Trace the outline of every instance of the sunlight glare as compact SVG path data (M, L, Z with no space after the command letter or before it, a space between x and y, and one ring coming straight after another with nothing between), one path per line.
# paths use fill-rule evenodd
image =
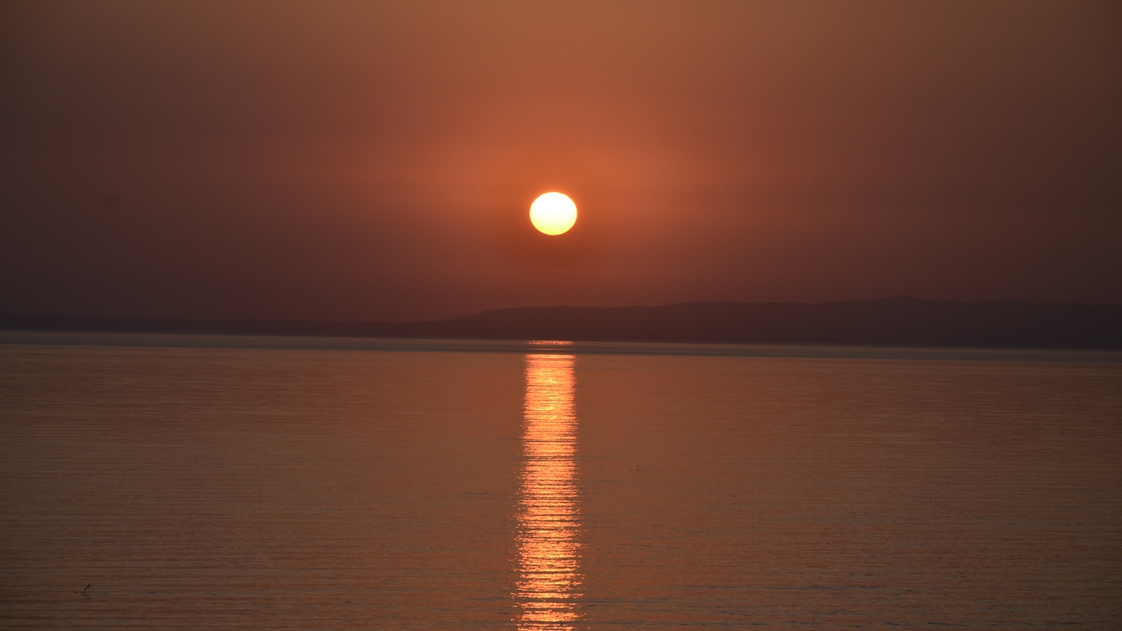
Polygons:
M519 575L515 597L519 610L517 622L520 630L538 629L570 630L580 618L577 603L582 576L579 572L580 544L577 537L580 521L575 473L576 419L573 407L574 383L573 355L527 354L526 359L526 385L523 436L523 467L519 493L517 546Z
M567 195L557 192L548 192L538 197L532 204L530 210L530 219L535 228L545 234L553 236L562 234L570 230L575 223L577 216L577 210L575 204Z

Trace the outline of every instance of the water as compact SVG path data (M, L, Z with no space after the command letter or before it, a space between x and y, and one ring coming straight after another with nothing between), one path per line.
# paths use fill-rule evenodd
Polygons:
M0 628L157 629L566 629L722 627L809 628L1120 628L1122 622L1122 357L1118 353L344 340L170 336L4 334L0 338Z

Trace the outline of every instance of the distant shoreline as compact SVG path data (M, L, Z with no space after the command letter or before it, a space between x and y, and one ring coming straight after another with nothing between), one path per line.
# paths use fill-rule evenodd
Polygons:
M197 349L247 351L442 353L541 355L683 356L688 357L776 359L946 361L1122 364L1122 349L1083 348L940 347L893 345L761 344L730 343L567 341L417 338L274 335L214 333L144 333L120 331L110 332L16 331L0 329L0 346L120 349Z
M966 302L899 297L873 301L788 303L691 302L651 307L530 307L494 310L438 321L416 322L334 322L279 320L206 320L85 316L37 316L0 314L0 329L12 331L215 334L331 337L426 338L477 340L528 340L545 339L599 342L648 342L886 346L1112 349L1122 348L1122 305L1094 305L1000 301Z

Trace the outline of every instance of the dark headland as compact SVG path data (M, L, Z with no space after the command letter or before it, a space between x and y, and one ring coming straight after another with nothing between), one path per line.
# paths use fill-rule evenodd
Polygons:
M792 344L900 345L1013 347L1122 348L1122 305L1093 305L1007 301L966 302L898 297L872 301L795 303L690 302L661 306L605 308L579 307L531 307L493 310L440 321L414 322L360 322L350 323L266 320L204 320L64 316L33 316L0 314L0 330L85 331L341 336L415 337L482 339L535 339Z

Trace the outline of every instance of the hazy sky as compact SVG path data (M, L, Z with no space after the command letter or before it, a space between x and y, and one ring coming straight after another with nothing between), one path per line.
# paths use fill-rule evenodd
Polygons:
M36 2L0 4L0 312L363 320L433 318L508 306L660 304L688 300L819 301L893 296L1122 303L1122 11L1108 2L595 2ZM574 230L560 238L538 235L527 221L530 201L551 189L570 194L581 212Z

